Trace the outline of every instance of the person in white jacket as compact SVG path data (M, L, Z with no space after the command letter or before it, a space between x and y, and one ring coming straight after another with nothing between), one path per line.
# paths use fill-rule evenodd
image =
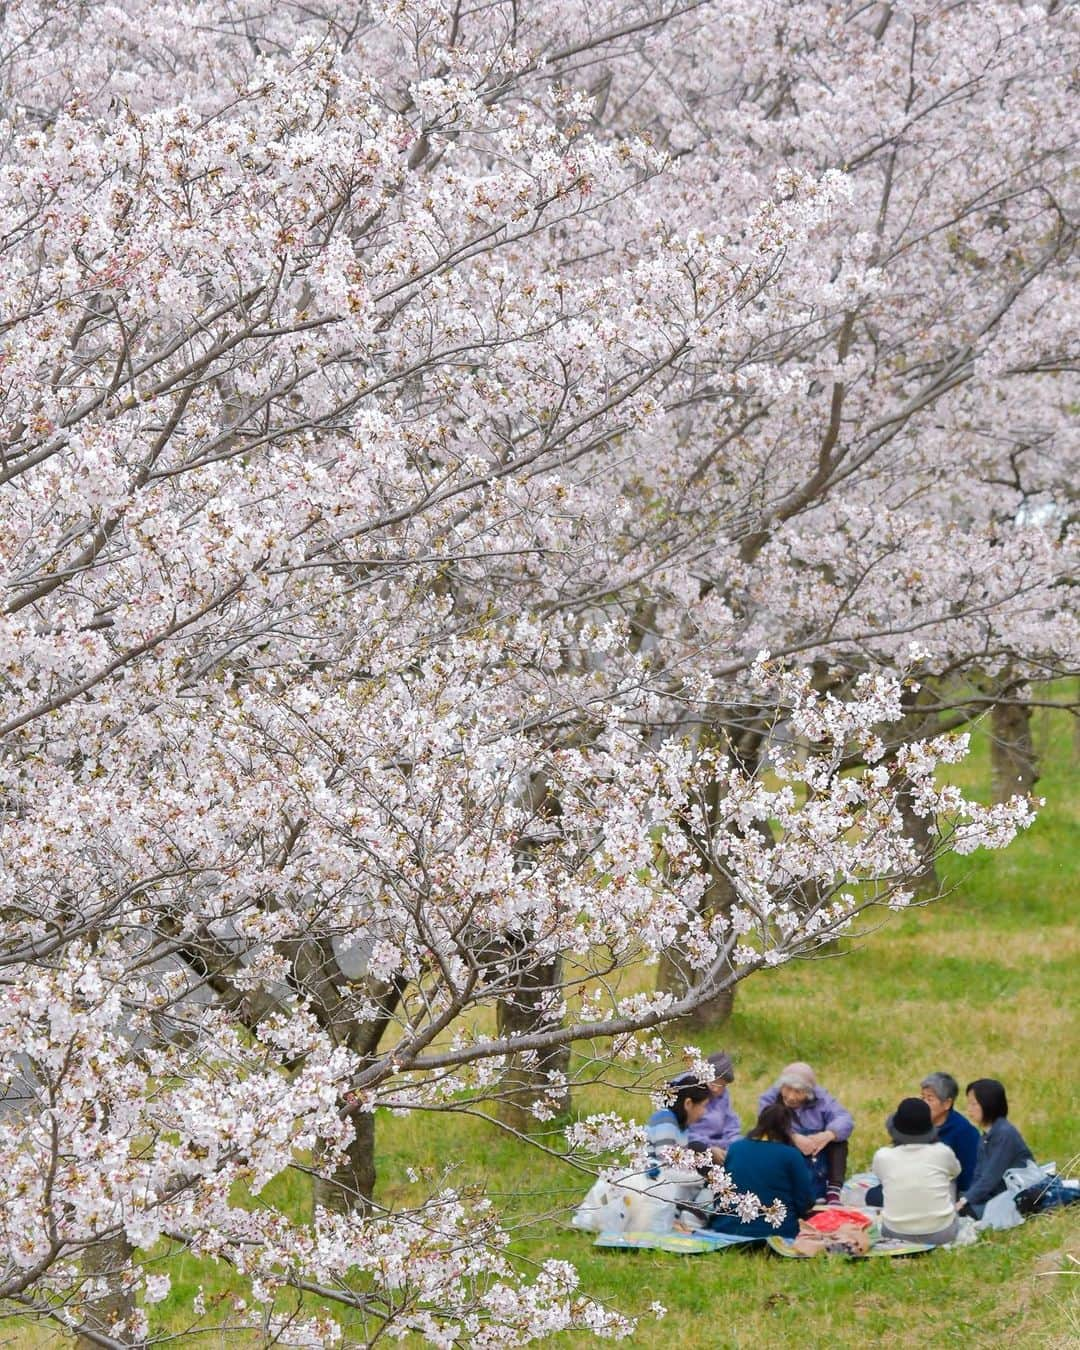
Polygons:
M881 1181L883 1191L882 1236L941 1246L953 1241L958 1231L954 1182L961 1169L959 1161L950 1147L938 1141L928 1104L919 1098L905 1098L886 1120L886 1129L893 1141L893 1146L880 1148L874 1155L872 1169Z

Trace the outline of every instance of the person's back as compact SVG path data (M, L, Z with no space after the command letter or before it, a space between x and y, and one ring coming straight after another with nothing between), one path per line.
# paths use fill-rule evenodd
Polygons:
M886 1120L886 1129L893 1141L892 1146L879 1149L873 1157L872 1169L880 1179L883 1193L882 1236L939 1244L954 1241L957 1230L953 1183L960 1170L960 1163L951 1148L938 1140L928 1104L920 1098L905 1098Z
M715 1213L709 1225L713 1230L744 1237L763 1238L776 1234L792 1237L798 1233L798 1219L809 1212L813 1204L811 1179L801 1154L790 1142L790 1112L777 1102L761 1113L757 1124L747 1137L737 1140L729 1147L724 1167L738 1193L755 1195L765 1208L780 1201L787 1213L779 1226L771 1224L761 1215L747 1222L742 1221L737 1213L724 1211Z
M951 1149L945 1143L935 1142L930 1144L898 1145L879 1149L874 1156L873 1171L881 1180L883 1192L882 1221L886 1228L899 1235L921 1235L934 1233L948 1227L954 1219L953 1180L958 1174L960 1165Z

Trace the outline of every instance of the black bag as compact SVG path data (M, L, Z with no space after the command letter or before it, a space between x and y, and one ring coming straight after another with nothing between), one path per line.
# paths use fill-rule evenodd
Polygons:
M1080 1188L1067 1185L1059 1176L1049 1176L1043 1181L1028 1187L1016 1195L1015 1200L1018 1211L1025 1216L1067 1206L1080 1201Z

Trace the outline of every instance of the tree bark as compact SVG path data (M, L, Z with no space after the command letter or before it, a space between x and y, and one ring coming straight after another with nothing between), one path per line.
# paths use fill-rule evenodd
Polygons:
M991 775L993 800L997 803L1007 801L1012 795L1028 793L1039 778L1038 762L1031 735L1031 708L1022 703L994 704L991 714Z
M676 998L683 998L696 979L696 972L681 959L677 952L669 947L661 956L658 969L656 986L659 991L672 993ZM735 986L731 985L712 998L701 1002L685 1020L687 1026L697 1029L726 1022L733 1011L735 999ZM705 915L715 914L729 908L735 900L734 888L726 875L713 869L711 883L702 896L701 912Z
M567 1111L570 1105L569 1088L553 1097L548 1074L555 1073L568 1077L570 1053L568 1044L542 1051L510 1055L499 1083L496 1111L499 1118L514 1129L526 1131L540 1123L530 1109L543 1098L557 1112ZM497 1032L500 1037L527 1034L552 1024L551 1016L545 1005L545 997L562 983L562 960L541 964L529 964L524 967L512 997L498 1000L496 1010Z
M376 1180L375 1151L375 1113L356 1111L351 1117L355 1132L355 1137L342 1157L322 1175L313 1176L312 1191L314 1205L338 1214L365 1213L370 1207ZM320 1166L320 1156L317 1156L316 1166Z
M97 1332L131 1346L141 1344L134 1337L117 1332L118 1325L132 1316L136 1309L134 1295L127 1290L125 1277L131 1274L133 1248L121 1232L115 1237L90 1245L81 1258L81 1270L88 1280L104 1281L105 1289L101 1294L87 1299L84 1305L83 1326L90 1332ZM79 1350L95 1350L101 1343L87 1335L77 1333L75 1343Z

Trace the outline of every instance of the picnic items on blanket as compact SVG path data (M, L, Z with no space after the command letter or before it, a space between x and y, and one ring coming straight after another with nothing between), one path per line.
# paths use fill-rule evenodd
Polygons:
M670 1233L677 1213L681 1224L696 1227L703 1222L689 1211L678 1206L691 1204L701 1191L701 1179L685 1183L655 1178L640 1173L629 1173L614 1180L599 1179L590 1189L582 1203L571 1219L571 1225L580 1230L602 1233L624 1233L628 1231Z
M823 1234L831 1234L841 1227L853 1225L861 1229L869 1229L872 1223L871 1217L864 1211L846 1209L839 1207L831 1207L814 1213L805 1221L805 1225Z
M793 1250L800 1256L814 1256L827 1253L854 1256L862 1256L868 1254L871 1244L870 1235L861 1215L858 1222L846 1220L824 1231L807 1220L800 1221L799 1233L793 1240Z
M853 1175L846 1180L841 1191L840 1202L842 1208L849 1209L859 1209L872 1208L867 1199L868 1192L875 1188L880 1188L880 1179L871 1172L861 1172Z
M1019 1226L1027 1216L1080 1202L1080 1181L1064 1179L1058 1176L1056 1162L1041 1164L1030 1162L1004 1173L1005 1190L986 1202L982 1216L976 1223L977 1229L1005 1230Z
M869 1249L860 1253L824 1251L816 1254L856 1256L860 1259L883 1257L895 1257L913 1255L936 1250L927 1244L911 1243L901 1240L879 1238L870 1242ZM784 1257L800 1259L808 1259L807 1255L795 1249L799 1238L789 1239L775 1235L766 1239L766 1246L773 1254Z
M1029 1186L1015 1196L1015 1202L1018 1212L1025 1217L1032 1214L1045 1212L1080 1202L1080 1180L1063 1179L1055 1174L1047 1174L1042 1181Z
M601 1232L595 1240L594 1246L610 1249L648 1249L680 1255L708 1254L731 1247L757 1243L761 1239L700 1230L693 1233L661 1233L629 1230L621 1233Z

